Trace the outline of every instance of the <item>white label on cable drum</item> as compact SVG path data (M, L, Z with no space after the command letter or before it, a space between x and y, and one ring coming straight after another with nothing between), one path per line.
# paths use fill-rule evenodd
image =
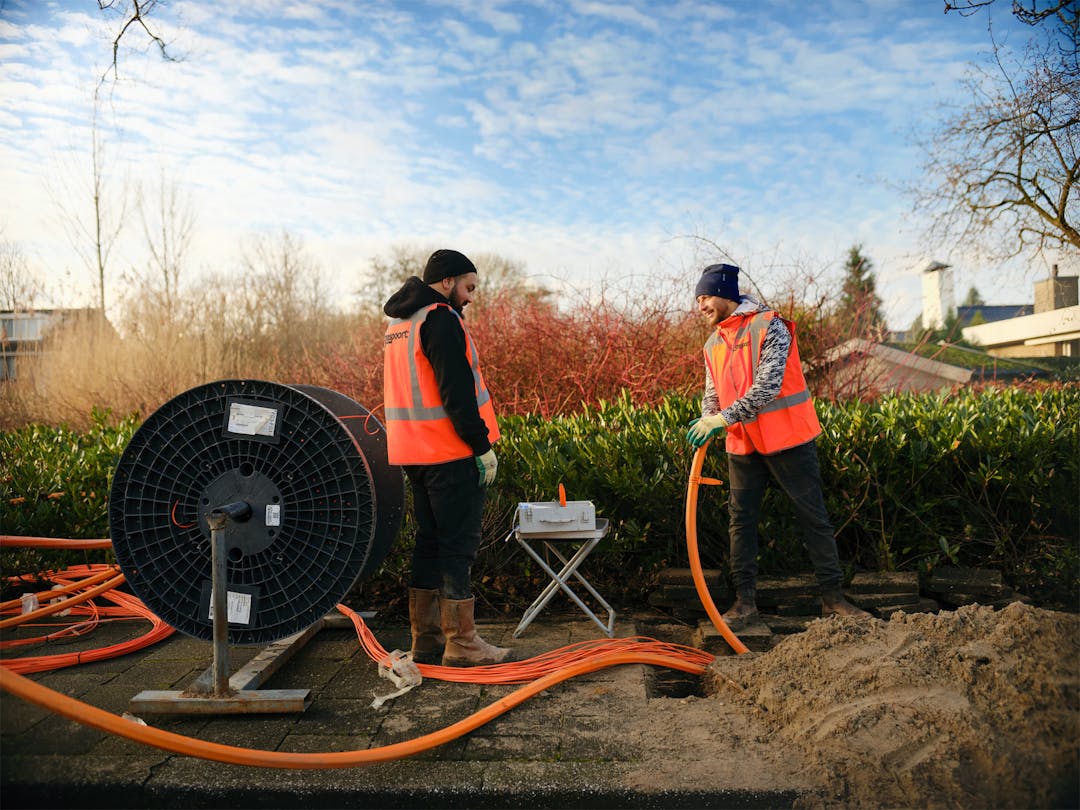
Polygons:
M229 432L246 435L254 435L273 436L276 423L277 410L273 408L266 408L234 402L230 406L229 419L227 428Z
M276 504L267 504L265 511L265 526L281 526L281 506Z
M227 622L238 624L250 624L251 618L252 596L246 593L229 591L227 595ZM210 608L208 618L213 621L213 594L211 589Z

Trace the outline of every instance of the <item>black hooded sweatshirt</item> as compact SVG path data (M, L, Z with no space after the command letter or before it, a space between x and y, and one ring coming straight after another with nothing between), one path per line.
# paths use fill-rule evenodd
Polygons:
M470 447L477 457L491 449L487 426L480 415L476 400L475 381L466 351L466 339L462 323L456 315L440 306L429 314L420 328L420 339L423 352L432 366L442 402L456 432ZM408 319L419 309L436 303L449 304L448 300L418 277L412 276L389 298L384 307L385 314L391 318Z

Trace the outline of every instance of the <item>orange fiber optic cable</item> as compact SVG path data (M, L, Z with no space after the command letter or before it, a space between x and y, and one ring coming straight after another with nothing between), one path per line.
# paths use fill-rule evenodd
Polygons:
M233 764L272 768L321 769L358 766L394 760L417 754L461 737L543 691L575 676L622 664L649 664L700 674L705 667L676 658L648 653L609 653L586 661L582 661L537 679L464 719L445 728L411 740L376 748L342 752L302 753L249 749L202 741L126 719L60 693L4 668L0 668L0 688L76 722L173 753Z
M710 594L702 571L697 542L697 513L698 489L701 484L718 485L722 483L720 480L701 476L705 456L710 440L696 450L693 460L688 485L685 516L685 528L690 567L697 593L708 615L714 626L729 645L738 654L748 653L748 649L727 625L715 605Z

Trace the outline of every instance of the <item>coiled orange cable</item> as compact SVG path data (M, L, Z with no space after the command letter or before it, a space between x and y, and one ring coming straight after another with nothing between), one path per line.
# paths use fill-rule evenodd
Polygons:
M120 573L118 566L109 566L83 580L75 581L54 590L40 591L35 594L39 601L51 600L88 586L94 585ZM10 600L0 603L0 612L21 607L21 598ZM46 576L54 581L53 577ZM67 573L73 573L70 569Z
M0 629L5 629L16 626L47 616L51 615L93 598L113 589L124 582L125 578L121 572L116 575L80 593L41 607L35 610L14 616L7 619L0 620Z
M92 629L99 623L101 614L116 620L140 618L150 621L151 629L137 638L101 648L43 656L9 657L0 659L0 666L21 673L38 672L117 657L139 650L173 634L175 630L147 608L139 598L117 589L124 576L116 577L117 567L109 565L83 565L44 575L48 580L64 584L63 590L69 592L99 581L102 576L111 578L76 598L69 598L20 616L24 621L70 609L75 615L89 615L91 619L85 622L64 625L60 631L39 638L11 640L0 642L0 649L47 641L66 635L80 635ZM117 607L98 606L91 600L99 594L113 603ZM71 575L88 574L83 580L71 580ZM43 596L49 597L61 591L42 591ZM21 600L12 600L4 604L9 608ZM102 585L108 585L108 590L101 590Z

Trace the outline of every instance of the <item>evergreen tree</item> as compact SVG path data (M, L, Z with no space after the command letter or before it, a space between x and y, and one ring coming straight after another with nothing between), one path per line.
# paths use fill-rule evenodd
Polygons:
M976 308L974 311L964 317L961 326L971 326L981 324L986 322L981 309L977 309L977 307L985 306L985 301L975 286L971 286L968 291L961 305L962 307ZM959 311L957 314L959 320Z
M852 337L863 337L880 340L887 330L886 322L881 312L882 302L876 291L876 281L871 260L863 254L861 245L854 245L849 250L844 270L845 274L842 286L842 292L836 316L850 324L847 330Z

